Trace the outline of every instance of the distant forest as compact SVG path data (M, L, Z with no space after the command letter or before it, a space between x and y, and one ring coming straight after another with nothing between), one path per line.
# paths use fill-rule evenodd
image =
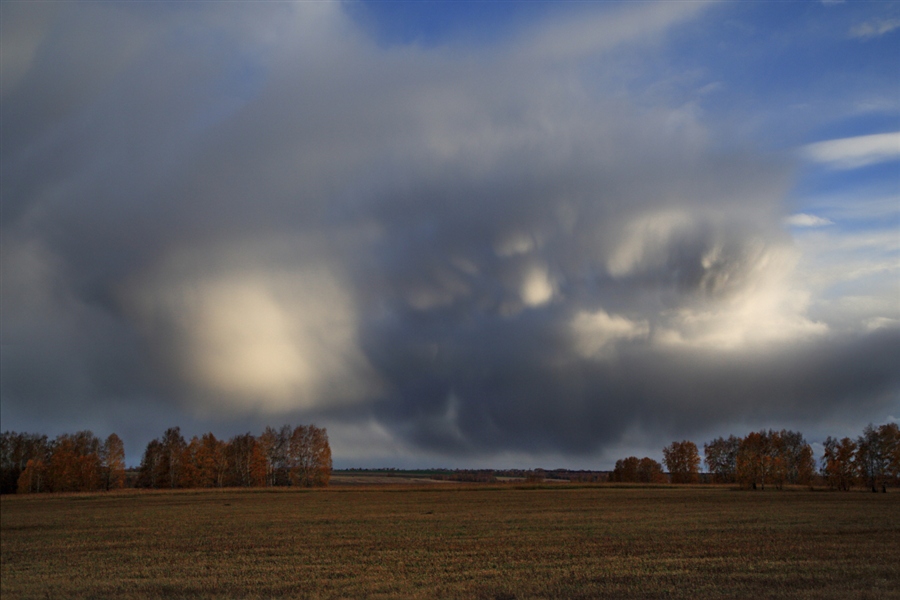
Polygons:
M231 487L328 486L332 472L332 458L326 430L313 425L283 426L278 430L268 426L261 435L243 434L221 441L211 433L185 440L178 427L173 427L147 445L138 469L126 472L123 441L114 433L102 441L89 431L61 435L51 441L44 435L5 431L0 438L0 493L21 493L95 491L133 487L159 489ZM811 447L800 432L763 430L740 437L717 438L704 444L702 462L697 445L690 441L673 442L663 449L663 465L648 457L628 457L617 461L613 472L556 470L459 470L439 469L417 472L436 480L495 482L509 479L530 481L559 480L578 482L667 483L684 484L713 483L738 485L746 489L782 488L786 485L825 486L839 491L861 486L878 492L900 484L900 428L895 422L878 426L868 425L856 439L827 437L818 464ZM392 469L383 469L384 474L403 472Z
M811 447L800 432L764 430L749 433L744 437L719 437L703 445L707 473L700 473L701 460L697 446L691 441L674 442L663 449L665 472L662 465L647 457L640 459L633 456L617 461L610 480L619 482L674 483L698 483L702 478L714 483L735 483L745 488L764 489L767 485L781 489L786 484L811 486L818 481L833 489L846 490L855 485L870 487L874 491L886 491L887 485L900 485L900 428L895 422L876 427L870 424L856 440L846 437L840 440L830 437L825 440L819 470Z

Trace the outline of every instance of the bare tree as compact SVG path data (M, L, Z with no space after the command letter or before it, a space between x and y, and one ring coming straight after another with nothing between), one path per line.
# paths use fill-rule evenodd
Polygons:
M731 435L727 438L720 437L704 444L705 461L709 472L713 474L715 481L719 483L732 483L736 481L737 467L737 457L741 442L741 438Z
M103 486L106 490L123 488L125 481L125 458L124 445L121 439L114 432L107 437L102 446L100 452L102 475L103 473Z

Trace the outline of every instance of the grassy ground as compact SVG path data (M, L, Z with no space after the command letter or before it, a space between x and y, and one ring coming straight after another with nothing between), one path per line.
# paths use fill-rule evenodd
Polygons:
M0 593L3 599L24 598L499 598L900 598L900 493L883 494L794 491L741 492L711 486L646 488L551 486L527 488L442 486L427 488L351 488L310 491L213 491L10 497L0 499L1 558Z

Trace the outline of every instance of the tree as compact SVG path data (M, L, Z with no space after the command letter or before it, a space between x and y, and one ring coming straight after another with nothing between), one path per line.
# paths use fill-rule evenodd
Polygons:
M673 442L667 447L663 449L664 458L664 462L670 474L673 483L697 483L699 480L699 473L700 459L697 447L693 442L685 440L681 442Z
M182 462L181 487L188 488L207 487L202 484L201 479L201 473L198 464L197 456L200 451L201 445L201 441L197 436L193 436L186 445L183 453Z
M661 465L656 461L648 457L639 458L632 456L617 461L612 476L612 481L619 482L664 483L667 479Z
M232 437L225 449L228 464L227 485L242 487L260 487L265 485L266 479L266 459L255 437L249 433Z
M194 464L197 471L197 485L201 487L222 487L225 483L225 479L228 466L225 454L225 442L219 441L211 432L203 435L193 456Z
M768 433L764 431L750 433L741 440L736 460L737 478L742 487L757 489L757 486L764 488L771 472L770 449L770 439Z
M95 490L100 489L102 481L102 471L100 457L100 441L89 431L81 431L74 434L60 434L51 446L50 456L47 471L50 489L55 492L71 492Z
M633 455L624 459L621 459L616 462L612 475L613 482L635 482L639 479L637 475L639 463L639 459Z
M775 445L783 466L784 471L783 476L787 483L809 485L815 467L811 448L800 432L788 430L782 430L777 434L778 440Z
M648 457L644 457L639 462L637 471L638 481L644 483L663 483L667 480L661 464L656 461Z
M40 461L43 469L49 461L50 445L46 435L19 433L7 431L0 435L0 493L13 493L17 492L19 477L26 468L29 461Z
M266 486L287 485L289 481L288 466L288 455L292 431L290 425L284 425L278 430L268 426L258 440L261 449L266 459Z
M100 453L102 476L102 487L107 490L114 489L123 489L125 481L125 455L123 442L115 433L111 433L102 445Z
M879 426L879 433L882 441L885 479L893 485L900 485L900 426L896 422Z
M791 469L791 462L787 448L786 441L781 432L775 432L770 430L768 433L769 438L768 453L764 458L767 462L769 469L769 475L770 481L777 489L781 490L789 478Z
M174 488L186 487L184 479L184 462L187 445L178 427L172 427L165 431L160 441L160 449L161 453L159 466L160 470L160 478L157 487Z
M156 488L160 487L161 471L165 470L162 466L162 446L158 438L150 441L144 451L139 469L137 484L138 487L149 488Z
M896 423L882 425L876 429L871 423L863 430L863 434L857 439L855 459L858 473L865 484L874 492L879 490L886 491L886 487L889 482L893 483L897 477L898 457L900 441L900 429Z
M856 476L857 472L855 461L857 446L850 438L846 437L839 441L829 436L824 442L823 463L823 473L830 488L841 490L849 490Z
M47 470L44 462L40 459L29 459L26 464L26 468L21 472L17 482L17 493L39 493L47 490Z
M812 448L807 444L802 448L798 458L797 473L797 479L796 483L803 485L812 486L815 473L815 460Z
M737 463L737 457L741 442L740 438L730 435L727 439L720 437L704 444L705 461L709 472L713 474L714 480L718 483L732 483L736 481Z
M292 484L306 486L327 486L329 482L332 468L332 458L326 430L312 425L307 426L301 425L295 428L291 436L289 447L290 476Z

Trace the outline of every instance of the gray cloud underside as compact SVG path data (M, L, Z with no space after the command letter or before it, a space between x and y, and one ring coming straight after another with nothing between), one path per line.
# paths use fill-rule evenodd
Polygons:
M290 415L338 423L373 419L411 446L451 454L515 451L593 453L635 426L664 433L698 431L735 420L814 420L854 405L875 415L897 408L900 376L890 357L900 355L900 329L838 330L806 317L807 293L791 284L795 253L781 223L789 169L717 135L680 107L649 105L632 97L625 67L701 7L664 4L564 18L491 47L378 46L335 5L272 5L249 15L239 7L150 10L142 5L53 6L44 16L23 5L3 6L3 407L5 416L120 414L152 404L164 415L273 422Z

